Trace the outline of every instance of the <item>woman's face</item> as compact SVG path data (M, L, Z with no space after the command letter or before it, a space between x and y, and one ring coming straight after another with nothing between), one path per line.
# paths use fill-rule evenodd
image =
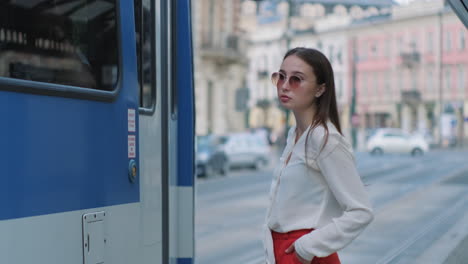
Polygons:
M291 55L284 60L276 77L277 92L280 103L287 109L295 111L303 111L311 108L315 103L315 99L323 93L325 86L324 84L318 85L316 77L311 66L295 55Z

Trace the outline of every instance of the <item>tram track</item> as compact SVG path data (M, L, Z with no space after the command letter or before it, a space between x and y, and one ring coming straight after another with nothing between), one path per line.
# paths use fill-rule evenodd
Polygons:
M409 263L406 259L420 254L440 237L448 231L440 226L450 227L451 221L457 221L459 212L468 211L468 203L456 199L463 193L459 183L465 181L464 175L468 173L468 167L459 155L436 155L404 159L398 156L385 159L370 157L358 169L364 180L371 179L371 184L367 187L375 208L376 220L359 240L351 245L351 252L347 249L342 252L343 259L346 263L373 264L386 264ZM215 219L203 216L204 221L211 221L214 228L199 228L197 234L199 242L208 241L220 241L216 244L217 256L225 256L223 263L238 263L239 258L250 264L259 263L263 260L263 253L258 230L264 215L257 212L261 206L260 200L265 200L268 193L264 191L269 187L271 178L265 176L270 171L264 171L262 176L258 174L235 176L216 181L216 189L211 186L203 186L206 191L209 187L211 193L204 193L198 198L200 212L210 213L216 211ZM199 260L215 260L216 256L210 254L211 250L204 248L200 252L206 252L206 256L199 255ZM248 243L252 248L245 248ZM445 193L440 196L444 187ZM202 185L208 185L208 180ZM247 235L241 230L248 231ZM238 213L240 218L235 219Z
M424 225L418 230L411 235L406 239L402 241L379 260L375 264L395 264L410 263L408 259L404 257L407 251L416 244L421 241L426 236L434 231L439 229L438 233L444 233L445 229L441 230L440 231L440 227L446 227L450 226L450 223L454 222L454 219L458 219L457 215L468 210L468 196L465 196L464 198L458 201L454 204L444 210L439 214L432 218L429 222ZM418 255L423 253L424 252L419 252Z
M442 168L437 164L429 166L425 165L423 168L418 168L414 169L410 172L392 178L390 183L393 182L393 186L399 186L392 191L393 192L381 193L377 197L373 197L374 208L377 213L385 208L385 206L397 201L412 193L417 192L420 190L449 179L461 174L468 172L468 166L463 163L457 162L445 164L452 167L455 169L447 169L447 167ZM412 181L416 176L420 180L416 183ZM389 182L379 182L379 184L389 184ZM445 173L445 177L439 177Z

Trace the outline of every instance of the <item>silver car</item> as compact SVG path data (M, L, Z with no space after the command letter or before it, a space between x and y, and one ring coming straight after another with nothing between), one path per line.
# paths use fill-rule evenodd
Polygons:
M252 167L256 169L262 169L268 164L270 157L270 148L267 139L256 134L244 133L234 133L220 137L222 147L228 158L229 164L232 167Z

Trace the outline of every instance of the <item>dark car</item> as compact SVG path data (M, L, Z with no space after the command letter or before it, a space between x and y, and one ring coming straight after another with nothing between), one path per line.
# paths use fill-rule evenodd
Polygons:
M197 139L196 163L197 167L196 166L197 177L209 177L218 174L227 175L229 170L229 164L227 156L223 149L220 147L218 138L214 136L199 136Z

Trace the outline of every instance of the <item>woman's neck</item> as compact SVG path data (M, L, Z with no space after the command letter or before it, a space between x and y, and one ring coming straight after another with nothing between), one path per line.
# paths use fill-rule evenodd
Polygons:
M315 112L315 107L312 107L304 111L294 111L294 114L296 122L296 132L298 137L310 126L314 118L316 111Z

